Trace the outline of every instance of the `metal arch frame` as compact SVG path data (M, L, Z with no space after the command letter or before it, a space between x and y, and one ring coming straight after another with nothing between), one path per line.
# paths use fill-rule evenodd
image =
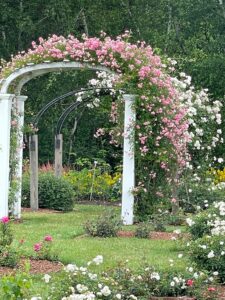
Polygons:
M60 101L65 99L66 98L70 96L76 96L76 94L77 94L84 91L84 92L88 91L92 91L101 90L99 91L107 90L111 90L111 88L94 88L89 87L91 88L83 88L71 91L65 94L55 98L46 104L37 114L33 119L31 123L33 124L36 129L36 125L37 126L40 119L47 110L55 104Z
M89 95L80 102L75 102L70 105L70 106L65 109L59 118L56 127L56 135L60 134L64 123L69 114L75 109L81 105L87 102L95 95L93 92L93 95ZM109 91L112 89L110 88L101 88L101 90L105 90Z

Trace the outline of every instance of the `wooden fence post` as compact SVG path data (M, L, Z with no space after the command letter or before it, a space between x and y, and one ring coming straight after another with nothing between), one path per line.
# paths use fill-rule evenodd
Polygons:
M55 176L57 177L61 177L62 173L62 160L63 148L63 135L61 134L59 134L55 136Z
M29 138L29 144L30 164L30 205L31 209L35 211L38 210L39 207L38 202L38 135L31 135Z

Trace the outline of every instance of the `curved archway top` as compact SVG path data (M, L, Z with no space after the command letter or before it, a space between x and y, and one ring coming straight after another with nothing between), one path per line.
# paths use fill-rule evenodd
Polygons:
M39 76L49 73L53 72L73 70L82 69L86 69L96 71L104 71L108 73L115 73L107 67L100 65L92 65L88 63L75 62L67 61L63 61L61 62L46 62L39 64L29 64L25 67L16 70L7 77L8 78L0 80L0 93L5 94L9 93L9 88L18 80L19 80L16 84L14 90L15 94L19 95L24 84L25 84L32 79Z

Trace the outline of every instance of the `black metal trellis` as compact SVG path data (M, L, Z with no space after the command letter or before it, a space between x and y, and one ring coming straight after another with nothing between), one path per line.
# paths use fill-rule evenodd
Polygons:
M81 105L88 102L91 98L99 94L95 93L92 94L94 95L89 95L80 102L76 102L72 103L69 107L65 109L59 118L56 127L56 135L60 134L61 132L62 127L65 121L69 114ZM109 88L101 88L101 96L104 95L108 95L110 90L112 90Z
M71 91L65 94L55 98L46 104L37 114L34 118L31 123L33 124L34 128L37 128L38 123L43 114L50 108L55 104L60 101L65 99L70 96L76 96L76 94L78 94L82 92L93 91L100 90L101 92L105 90L112 90L112 88L97 88L92 87L88 88L84 88Z

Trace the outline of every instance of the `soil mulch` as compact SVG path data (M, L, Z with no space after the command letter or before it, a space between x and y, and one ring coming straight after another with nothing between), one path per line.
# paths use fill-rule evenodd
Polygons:
M171 239L180 237L181 236L175 233L163 232L158 232L152 231L149 236L150 239L157 240L171 240ZM119 236L117 237L133 237L135 236L135 232L131 231L119 231L117 235ZM182 234L183 237L187 237L189 235L185 234Z
M0 267L0 276L5 275L13 274L20 269L23 270L26 262L29 262L30 266L30 273L33 274L44 274L53 272L57 272L63 269L63 264L59 262L54 262L46 260L25 259L22 259L18 267L14 268L4 267Z

